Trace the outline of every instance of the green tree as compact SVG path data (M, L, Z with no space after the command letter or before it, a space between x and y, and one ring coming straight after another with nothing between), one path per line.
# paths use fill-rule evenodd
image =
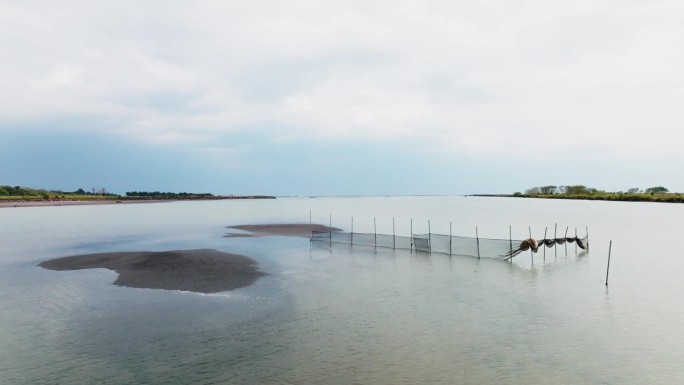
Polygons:
M548 186L544 186L540 187L540 190L541 194L549 195L551 194L555 194L557 190L557 186L550 185Z
M569 195L584 195L589 193L589 189L586 186L582 185L574 185L572 186L565 186L565 193Z
M667 193L670 191L666 188L661 186L657 186L655 187L651 187L646 189L645 191L646 193L655 194Z

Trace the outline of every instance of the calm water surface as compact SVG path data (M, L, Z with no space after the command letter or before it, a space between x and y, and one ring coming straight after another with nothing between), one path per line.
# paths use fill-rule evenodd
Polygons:
M246 384L343 384L457 383L462 384L681 384L684 380L684 304L682 300L684 260L679 243L684 217L684 205L458 197L298 198L256 201L181 202L153 204L0 209L0 384ZM306 238L223 238L227 225L296 222L308 223L310 209L314 221L350 230L353 215L355 232L372 232L375 216L379 233L391 234L393 217L398 235L409 235L411 217L414 233L427 232L428 219L433 233L448 234L451 221L454 235L473 236L477 225L481 237L507 238L510 224L514 238L527 238L529 225L536 239L558 224L558 234L590 231L590 253L576 253L573 245L547 250L546 255L524 253L510 263L497 260L324 244L310 244ZM252 256L269 275L248 288L211 295L113 286L116 273L103 269L61 272L43 270L35 264L54 257L108 251L161 250L211 248ZM605 275L609 240L613 240L610 285L606 290Z

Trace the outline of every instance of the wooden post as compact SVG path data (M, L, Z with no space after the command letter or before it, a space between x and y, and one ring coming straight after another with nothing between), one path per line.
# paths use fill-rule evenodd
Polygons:
M412 217L410 220L410 250L412 253L413 249L414 241L412 226Z
M510 253L512 254L513 251L512 246L512 228L510 224L509 226L509 239ZM511 257L511 261L512 259L514 257Z
M530 248L530 252L532 263L534 262L533 255L533 251L531 246ZM532 239L531 228L531 226L528 226L529 236L530 239Z
M608 286L608 282L609 272L610 263L612 244L612 239L609 244L609 248L608 259L606 277L606 283L605 281L606 286Z
M577 230L577 229L575 226L575 252L577 256Z
M477 250L477 256L479 260L480 258L480 254L479 239L478 228L476 225L476 232Z
M331 214L329 214L329 235L330 245L332 242L332 223Z
M557 237L557 223L555 223L554 226L554 255L557 259L557 241L556 243Z
M544 240L544 242L542 246L543 248L543 256L545 262L545 253L546 247L545 243L547 235L547 227L545 227Z
M353 231L354 225L354 219L352 215L351 220L351 237L350 244L353 245L353 237L354 229Z
M395 219L393 216L393 249L396 250L396 240L395 223Z
M565 239L564 243L565 247L565 252L567 258L567 233L569 228L570 227L566 226L566 229L564 237Z
M312 238L312 212L310 209L310 238Z
M376 219L374 216L374 247L377 248L377 232L376 223Z
M589 238L588 227L586 227L586 231L587 243L586 241L587 245L586 246L587 250L589 250Z
M450 224L449 241L449 254L451 257L452 253L452 223L450 220Z
M430 220L428 220L428 232L429 230L428 237L428 247L430 254L431 252L431 231Z

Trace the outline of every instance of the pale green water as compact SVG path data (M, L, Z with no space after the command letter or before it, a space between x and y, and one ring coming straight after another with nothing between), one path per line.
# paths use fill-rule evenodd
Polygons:
M332 198L170 203L158 204L0 209L0 384L142 384L351 383L376 384L423 383L493 384L678 384L684 382L684 308L682 299L684 260L679 244L684 205L448 197L401 197L393 198ZM254 239L220 237L228 224L308 222L310 209L315 222L327 224L331 212L334 226L349 230L352 215L355 231L372 231L375 215L380 233L392 233L392 217L396 218L397 234L409 235L409 219L414 218L414 232L426 232L429 218L433 232L447 234L452 220L454 235L473 235L476 224L482 237L506 238L511 224L514 238L526 238L529 224L537 238L557 221L563 234L566 226L590 227L591 253L575 256L574 246L547 250L546 260L523 253L513 264L492 260L336 245L310 244L307 239L279 237ZM111 286L116 274L106 270L62 272L48 271L35 266L39 261L60 256L104 251L212 248L253 256L270 275L249 287L216 296ZM604 285L608 241L614 240L609 292Z

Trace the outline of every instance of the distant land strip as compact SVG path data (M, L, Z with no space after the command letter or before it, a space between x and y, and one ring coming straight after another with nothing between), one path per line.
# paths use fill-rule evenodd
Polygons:
M504 197L527 198L550 199L593 200L614 201L637 202L676 203L684 203L684 193L679 193L671 192L666 187L660 186L649 187L643 190L637 187L630 188L625 191L609 192L590 187L583 185L563 185L560 186L548 185L528 188L524 193L518 192L511 194L476 194L472 196L491 197Z
M177 193L156 191L152 192L142 192L134 191L121 195L109 193L104 189L88 191L81 189L71 192L25 188L17 186L13 187L0 185L0 207L52 206L71 205L128 203L146 203L172 201L211 200L256 199L275 199L275 196L265 195L215 195L207 193Z
M667 193L669 194L656 194L652 195L642 194L617 194L583 195L568 195L554 194L548 195L536 194L532 195L524 194L520 194L516 195L512 194L475 194L470 196L489 197L500 197L523 198L552 199L585 200L619 201L632 202L646 202L669 203L684 203L684 194Z

